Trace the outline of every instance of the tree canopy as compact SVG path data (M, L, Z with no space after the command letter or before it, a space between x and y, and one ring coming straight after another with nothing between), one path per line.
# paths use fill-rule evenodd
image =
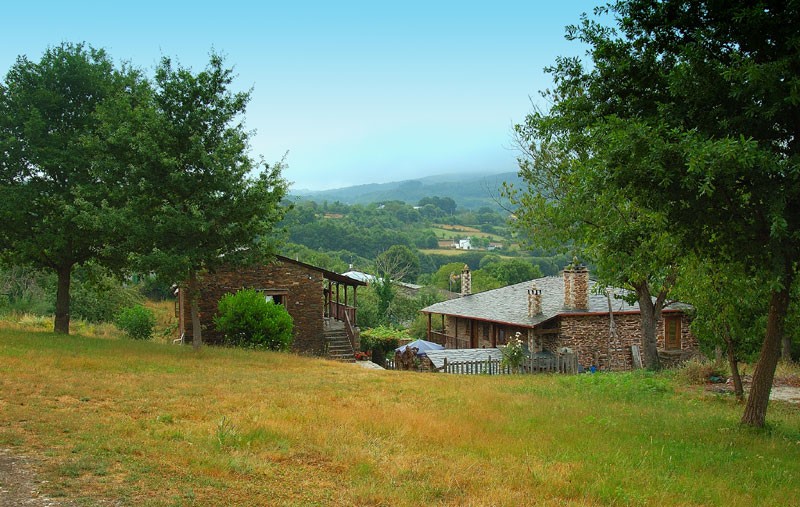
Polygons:
M576 162L594 168L592 184L615 202L638 211L656 227L631 232L636 239L698 253L705 260L722 265L735 259L745 265L752 280L769 288L769 315L743 423L763 426L773 377L800 246L800 138L800 54L797 50L800 34L796 29L800 11L792 2L729 3L716 1L672 0L662 2L623 0L595 10L596 19L585 16L579 25L568 28L568 38L577 39L589 46L587 67L580 58L559 58L552 70L556 85L552 107L543 117L555 119L554 135L536 139L544 154L553 154L555 167L573 167ZM659 241L665 231L670 236L666 244Z
M243 116L250 92L231 92L232 73L214 53L206 69L195 74L164 57L150 82L129 66L116 67L105 52L83 44L64 44L47 50L38 64L20 56L0 88L0 255L13 262L52 269L58 276L55 331L69 332L70 284L73 268L89 262L116 269L130 268L135 254L139 271L156 272L166 280L188 280L194 289L197 275L222 263L266 260L274 245L273 225L283 217L281 202L288 185L281 177L281 163L271 166L251 157ZM200 324L195 326L195 345L200 343Z
M53 270L58 276L54 327L56 332L68 333L70 316L70 285L73 268L91 261L110 267L119 267L126 261L125 221L129 201L125 183L127 164L126 136L147 93L146 83L137 72L128 67L117 68L105 52L83 44L64 43L46 50L39 63L20 56L0 86L0 233L2 254L14 262Z
M281 178L281 164L270 166L249 156L249 134L241 120L251 93L231 91L232 72L218 55L212 54L206 68L196 74L164 57L156 70L154 99L155 115L150 125L154 155L150 163L141 167L140 186L143 190L136 204L145 219L142 242L149 247L140 257L139 262L165 277L188 281L188 294L191 304L194 346L199 346L202 340L196 303L198 274L224 264L266 261L274 248L273 225L283 217L284 209L280 204L287 191L287 182Z

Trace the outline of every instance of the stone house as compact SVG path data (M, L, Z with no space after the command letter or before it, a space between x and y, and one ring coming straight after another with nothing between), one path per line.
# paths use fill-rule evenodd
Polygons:
M333 329L347 334L353 346L357 345L357 288L367 283L282 256L277 256L273 262L265 265L218 269L214 272L202 275L198 280L200 294L198 303L204 344L222 344L222 336L214 327L213 318L217 311L217 305L222 296L245 288L254 289L264 294L265 298L285 306L294 323L294 335L292 350L300 353L322 355L326 350L326 339ZM176 305L180 335L190 342L192 333L189 302L180 288Z
M435 304L421 310L428 318L428 339L449 348L476 349L497 347L519 332L532 353L543 352L556 353L565 346L577 354L579 364L587 369L592 366L613 370L629 370L641 364L641 319L638 303L630 304L621 298L627 291L615 289L607 294L594 294L595 282L589 279L589 271L583 266L565 269L562 276L545 277L472 295L469 269L466 265L462 275L462 297ZM688 304L674 303L665 308L657 325L659 355L665 365L675 364L698 352L698 343L689 328Z

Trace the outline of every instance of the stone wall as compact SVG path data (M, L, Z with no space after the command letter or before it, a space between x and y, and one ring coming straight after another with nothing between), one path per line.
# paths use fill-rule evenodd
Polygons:
M213 318L217 311L217 303L223 295L245 288L268 291L282 296L285 305L294 322L294 338L291 350L320 356L324 353L323 320L324 301L323 292L323 276L320 272L301 265L288 262L276 262L265 266L253 266L245 268L221 269L212 274L205 274L198 281L200 292L199 309L204 343L213 344L221 344L222 336L214 329ZM186 320L186 339L191 342L192 330L188 301L184 301Z
M637 345L641 352L641 323L639 314L614 315L618 340L610 344L609 322L607 315L581 315L573 316L565 315L560 318L560 332L556 340L548 340L544 347L568 347L578 354L578 362L586 369L593 365L603 369L622 370L630 370L634 365L630 346ZM667 352L662 357L665 362L664 366L673 366L680 361L693 354L699 349L696 339L689 330L689 321L687 315L681 315L681 351ZM658 325L658 351L664 351L664 323L662 318Z

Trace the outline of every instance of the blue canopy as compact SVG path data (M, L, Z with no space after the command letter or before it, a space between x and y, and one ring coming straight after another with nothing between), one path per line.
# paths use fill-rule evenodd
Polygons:
M396 351L401 353L405 352L407 347L416 348L418 349L417 355L425 355L426 352L430 350L443 350L444 346L436 343L424 340L416 340L407 344L397 348Z

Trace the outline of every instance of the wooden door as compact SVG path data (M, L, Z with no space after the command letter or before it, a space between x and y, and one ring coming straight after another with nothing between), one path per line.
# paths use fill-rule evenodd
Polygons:
M681 350L681 317L668 317L664 319L665 331L665 349L670 350Z

